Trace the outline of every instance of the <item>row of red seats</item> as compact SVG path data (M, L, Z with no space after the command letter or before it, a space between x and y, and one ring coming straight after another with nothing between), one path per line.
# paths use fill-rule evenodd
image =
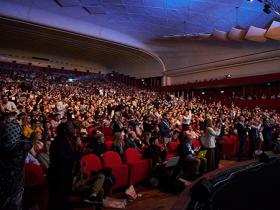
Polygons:
M226 136L222 137L224 138L224 143L222 147L222 153L225 158L229 158L234 157L237 153L239 145L238 138L236 135L229 135L231 136Z
M227 158L231 158L236 156L237 152L238 152L239 146L238 136L236 135L231 135L229 136L224 136L224 141L225 141L223 145L222 150L223 157ZM250 142L248 138L246 142L245 141L244 152L245 154L243 155L248 155L250 147ZM260 143L256 149L262 149L263 145L263 142L260 142Z
M132 185L140 181L148 178L151 168L151 160L141 158L141 155L138 150L132 148L128 148L125 153L125 162L123 163L118 153L113 151L108 151L103 154L102 159L102 165L100 159L96 155L90 154L82 157L81 162L84 172L89 174L93 171L98 171L103 168L112 168L112 174L115 178L115 183L112 189L114 189L132 184Z
M92 171L98 171L104 168L111 168L112 174L115 178L115 183L113 189L124 187L130 184L134 184L140 181L148 179L151 169L151 160L146 159L142 159L140 153L136 149L130 148L125 151L125 163L122 162L119 154L113 151L109 151L105 152L102 158L102 165L100 160L97 156L92 154L86 155L81 158L81 162L82 168L84 173L91 174ZM26 179L25 188L25 204L26 210L33 206L38 205L41 210L47 209L48 199L48 190L46 178L43 171L43 167L39 165L31 164L25 164L25 175ZM70 202L80 202L81 198L78 196L70 196Z

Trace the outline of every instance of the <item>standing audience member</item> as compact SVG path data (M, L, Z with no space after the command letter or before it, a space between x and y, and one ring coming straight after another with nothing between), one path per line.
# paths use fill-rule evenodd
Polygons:
M63 123L58 125L57 130L57 136L50 146L50 163L48 171L49 196L49 210L72 210L70 203L69 205L68 197L71 192L73 180L73 176L72 174L74 165L75 157L74 145L73 138L74 137L69 134L73 132L71 132L67 123Z
M4 109L7 110L1 114L5 116L0 126L0 209L11 210L22 210L22 197L24 189L24 165L26 157L28 152L32 147L31 142L25 139L22 139L23 135L21 124L21 120L17 121L16 114L15 112L7 112L12 109Z
M159 126L161 135L163 138L163 142L166 146L167 144L167 143L171 141L171 134L170 129L171 127L168 119L168 115L167 113L163 114L162 119L160 123L160 128Z
M186 111L184 116L183 114L183 118L182 129L184 131L188 130L189 125L191 124L192 116L191 110L188 111Z
M216 157L215 149L216 145L216 137L220 136L221 128L219 124L218 127L214 127L211 119L207 119L206 121L206 125L205 138L203 146L207 149L206 157L207 161L207 165L208 171L211 171L217 168Z
M248 132L250 149L249 147L249 159L253 159L254 158L254 154L257 149L259 149L260 139L260 131L261 125L256 119L252 119L249 123Z
M237 157L239 162L244 160L244 149L245 143L247 139L247 134L248 130L246 126L245 125L245 117L240 115L239 120L236 125L236 127L238 135L239 147Z
M264 150L266 151L270 151L271 149L272 138L274 127L275 129L274 120L272 119L266 118L264 121L263 131L262 132L264 140Z

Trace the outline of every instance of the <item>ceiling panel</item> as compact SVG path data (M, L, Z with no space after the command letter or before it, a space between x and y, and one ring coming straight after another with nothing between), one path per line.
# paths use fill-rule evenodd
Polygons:
M154 66L155 70L159 76L162 71L162 66L150 55L136 49L104 41L91 38L49 29L18 22L13 22L2 19L0 19L0 30L1 36L0 45L4 48L10 48L25 51L37 53L47 53L47 54L73 58L80 60L90 60L95 63L97 63L110 69L114 69L118 67L120 71L130 71L130 75L139 75L139 72L133 72L136 66L140 68L142 66L149 65ZM34 39L34 31L36 31L36 39Z
M255 25L258 27L264 27L276 15L272 14L268 15L262 12L263 4L258 1L250 2L246 0L52 0L54 1L36 0L14 1L2 0L6 2L16 2L22 6L26 6L29 12L36 8L49 12L50 17L60 15L88 22L93 23L99 26L115 30L120 28L120 32L131 36L135 34L134 31L138 29L137 39L142 42L146 43L159 34L168 35L177 33L185 27L180 26L183 21L188 22L185 33L200 32L207 32L211 33L216 27L219 30L226 30L238 25L246 29L251 25ZM146 31L146 27L138 27L142 22L154 25L150 29L150 38L147 34L141 33ZM137 26L131 30L130 26ZM170 34L165 34L168 30ZM88 12L83 9L84 6ZM133 30L133 34L129 33Z

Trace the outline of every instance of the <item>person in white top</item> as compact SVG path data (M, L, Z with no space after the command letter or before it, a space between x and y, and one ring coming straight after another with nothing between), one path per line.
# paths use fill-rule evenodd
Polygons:
M216 155L215 151L216 143L216 137L220 135L221 129L221 127L218 123L218 127L214 127L211 119L207 119L206 124L205 140L203 144L203 145L207 150L206 159L207 157L207 165L208 171L211 171L217 168L215 166L219 164L216 164Z
M192 113L190 109L188 112L187 110L183 116L182 130L184 131L188 130L188 128L191 122L192 117Z
M14 104L15 103L8 100L8 96L4 95L5 96L2 96L1 108L1 112L7 112L12 113L10 112L18 113L18 111L16 105Z

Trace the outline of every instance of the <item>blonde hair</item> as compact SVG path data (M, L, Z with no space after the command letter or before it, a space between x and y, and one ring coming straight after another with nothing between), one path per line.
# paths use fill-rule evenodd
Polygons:
M113 144L116 146L121 147L122 143L122 133L120 132L116 132L115 134L114 132L113 139Z

